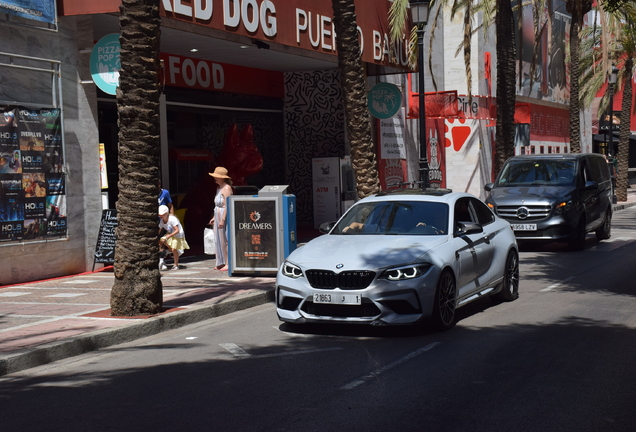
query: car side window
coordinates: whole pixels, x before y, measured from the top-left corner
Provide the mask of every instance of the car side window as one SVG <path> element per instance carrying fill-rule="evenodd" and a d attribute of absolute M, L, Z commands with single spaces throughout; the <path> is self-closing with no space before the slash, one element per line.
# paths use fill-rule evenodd
<path fill-rule="evenodd" d="M 472 220 L 469 207 L 469 198 L 465 197 L 466 198 L 459 198 L 455 204 L 454 215 L 454 224 L 455 230 L 458 230 L 458 222 L 473 222 L 473 218 Z"/>
<path fill-rule="evenodd" d="M 474 212 L 480 225 L 485 226 L 493 222 L 494 222 L 495 218 L 491 210 L 483 203 L 477 199 L 471 198 L 470 202 Z"/>

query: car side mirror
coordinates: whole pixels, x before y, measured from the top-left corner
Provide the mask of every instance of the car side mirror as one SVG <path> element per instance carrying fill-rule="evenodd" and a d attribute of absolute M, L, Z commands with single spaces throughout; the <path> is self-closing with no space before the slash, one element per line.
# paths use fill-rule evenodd
<path fill-rule="evenodd" d="M 491 191 L 493 189 L 494 185 L 494 183 L 487 183 L 486 185 L 485 183 L 484 189 L 487 191 Z"/>
<path fill-rule="evenodd" d="M 337 222 L 333 221 L 329 221 L 331 222 L 326 222 L 322 223 L 319 227 L 319 232 L 323 233 L 324 234 L 329 233 L 335 224 Z"/>
<path fill-rule="evenodd" d="M 457 229 L 454 234 L 455 237 L 458 237 L 464 235 L 482 233 L 484 228 L 480 225 L 472 222 L 457 222 Z"/>
<path fill-rule="evenodd" d="M 586 181 L 584 187 L 585 190 L 593 190 L 598 189 L 598 183 L 595 181 Z"/>

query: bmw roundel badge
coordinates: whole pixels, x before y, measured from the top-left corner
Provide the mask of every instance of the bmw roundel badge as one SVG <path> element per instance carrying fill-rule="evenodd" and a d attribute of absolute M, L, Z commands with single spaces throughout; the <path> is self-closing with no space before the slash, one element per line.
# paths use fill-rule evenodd
<path fill-rule="evenodd" d="M 337 264 L 336 267 L 338 269 L 340 269 L 344 267 L 344 264 L 340 263 L 341 264 Z"/>

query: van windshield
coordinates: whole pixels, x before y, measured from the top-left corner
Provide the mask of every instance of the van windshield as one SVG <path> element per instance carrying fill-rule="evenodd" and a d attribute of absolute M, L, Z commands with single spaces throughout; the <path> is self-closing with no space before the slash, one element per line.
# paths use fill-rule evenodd
<path fill-rule="evenodd" d="M 511 160 L 506 164 L 497 180 L 496 186 L 502 187 L 540 185 L 574 186 L 575 182 L 575 161 L 571 160 L 567 161 L 561 160 Z"/>

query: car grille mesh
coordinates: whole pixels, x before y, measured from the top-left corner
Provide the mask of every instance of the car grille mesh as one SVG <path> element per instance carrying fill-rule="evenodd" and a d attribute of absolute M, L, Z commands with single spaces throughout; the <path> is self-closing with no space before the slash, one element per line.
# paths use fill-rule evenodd
<path fill-rule="evenodd" d="M 371 302 L 364 302 L 360 305 L 344 305 L 322 304 L 318 304 L 310 302 L 305 302 L 301 308 L 306 313 L 317 316 L 321 316 L 343 318 L 353 318 L 374 317 L 380 315 L 381 312 L 375 304 Z"/>
<path fill-rule="evenodd" d="M 344 290 L 354 290 L 367 288 L 371 283 L 375 276 L 375 272 L 369 271 L 345 271 L 338 273 L 328 270 L 308 270 L 306 273 L 307 280 L 313 288 L 324 289 L 333 289 L 338 288 Z"/>
<path fill-rule="evenodd" d="M 502 205 L 497 207 L 497 214 L 501 217 L 510 220 L 510 219 L 519 220 L 534 220 L 546 218 L 550 213 L 551 209 L 551 205 L 534 205 L 514 206 L 510 206 Z M 528 211 L 528 217 L 524 219 L 519 219 L 517 215 L 519 207 L 525 207 Z"/>

